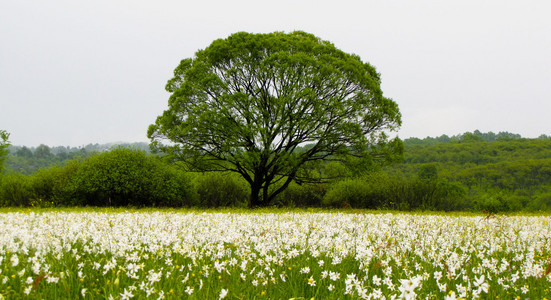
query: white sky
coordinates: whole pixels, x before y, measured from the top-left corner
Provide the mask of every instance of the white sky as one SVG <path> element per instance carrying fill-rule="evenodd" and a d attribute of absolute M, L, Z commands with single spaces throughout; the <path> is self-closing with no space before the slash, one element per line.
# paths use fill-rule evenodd
<path fill-rule="evenodd" d="M 2 0 L 0 4 L 0 128 L 11 132 L 11 144 L 33 146 L 41 144 L 81 146 L 90 143 L 147 141 L 146 129 L 167 107 L 168 93 L 164 91 L 164 86 L 181 59 L 191 57 L 213 41 L 239 31 L 262 32 L 304 30 L 332 42 L 343 51 L 356 54 L 376 67 L 382 78 L 383 93 L 398 103 L 403 116 L 403 126 L 399 133 L 401 138 L 452 135 L 472 131 L 508 131 L 530 137 L 551 133 L 551 1 L 467 0 L 365 0 L 361 1 L 343 0 L 283 0 L 275 1 L 243 0 L 187 1 L 165 0 L 150 1 L 136 0 Z"/>

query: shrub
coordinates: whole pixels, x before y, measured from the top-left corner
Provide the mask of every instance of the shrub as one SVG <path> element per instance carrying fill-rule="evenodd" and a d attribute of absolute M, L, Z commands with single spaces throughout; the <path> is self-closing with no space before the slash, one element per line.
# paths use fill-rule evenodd
<path fill-rule="evenodd" d="M 185 175 L 174 167 L 161 162 L 158 158 L 148 155 L 143 151 L 122 148 L 118 148 L 111 151 L 92 156 L 83 162 L 69 183 L 69 189 L 77 200 L 76 203 L 80 205 L 105 206 L 189 206 L 191 202 L 191 184 Z"/>
<path fill-rule="evenodd" d="M 293 181 L 281 194 L 277 196 L 273 204 L 278 206 L 297 207 L 304 207 L 321 206 L 323 198 L 326 193 L 327 185 L 325 184 L 314 184 L 312 183 L 299 185 Z"/>
<path fill-rule="evenodd" d="M 45 169 L 41 169 L 31 176 L 29 178 L 33 193 L 32 206 L 72 206 L 82 204 L 77 202 L 77 199 L 73 195 L 68 187 L 69 183 L 78 170 L 80 163 L 76 160 L 72 160 L 64 167 L 56 166 Z"/>
<path fill-rule="evenodd" d="M 494 193 L 490 192 L 481 195 L 473 201 L 473 207 L 475 211 L 480 211 L 490 213 L 495 213 L 508 211 L 505 198 L 501 193 L 496 192 Z"/>
<path fill-rule="evenodd" d="M 549 193 L 545 193 L 537 195 L 534 200 L 531 201 L 527 206 L 527 210 L 532 211 L 551 211 L 551 192 L 547 192 Z"/>
<path fill-rule="evenodd" d="M 199 205 L 203 207 L 221 207 L 233 206 L 246 207 L 247 205 L 250 192 L 248 186 L 244 180 L 234 174 L 215 172 L 197 174 L 195 180 L 195 190 L 198 197 Z"/>
<path fill-rule="evenodd" d="M 23 175 L 17 174 L 10 174 L 1 176 L 0 185 L 0 206 L 30 206 L 30 201 L 33 195 L 31 186 L 27 177 Z"/>
<path fill-rule="evenodd" d="M 374 208 L 378 206 L 377 199 L 378 197 L 377 192 L 372 189 L 373 186 L 364 180 L 360 179 L 347 179 L 335 183 L 330 187 L 323 200 L 323 204 L 328 206 L 339 207 L 369 208 Z"/>
<path fill-rule="evenodd" d="M 444 180 L 436 179 L 429 180 L 416 178 L 408 178 L 396 175 L 390 176 L 383 173 L 374 173 L 364 177 L 344 180 L 331 185 L 323 201 L 324 205 L 336 207 L 371 208 L 370 209 L 376 208 L 406 210 L 418 209 L 429 210 L 446 210 L 463 209 L 468 206 L 464 199 L 465 191 L 462 185 L 458 183 L 450 183 Z"/>

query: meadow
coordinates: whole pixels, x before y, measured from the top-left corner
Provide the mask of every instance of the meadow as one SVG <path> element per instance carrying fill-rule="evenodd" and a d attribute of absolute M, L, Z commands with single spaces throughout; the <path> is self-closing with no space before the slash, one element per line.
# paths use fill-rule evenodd
<path fill-rule="evenodd" d="M 227 210 L 196 211 L 192 210 L 56 209 L 6 209 L 0 212 L 0 299 L 293 299 L 516 299 L 551 299 L 551 218 L 547 215 L 524 215 L 490 216 L 471 214 L 425 214 L 361 211 L 263 210 L 259 211 Z"/>

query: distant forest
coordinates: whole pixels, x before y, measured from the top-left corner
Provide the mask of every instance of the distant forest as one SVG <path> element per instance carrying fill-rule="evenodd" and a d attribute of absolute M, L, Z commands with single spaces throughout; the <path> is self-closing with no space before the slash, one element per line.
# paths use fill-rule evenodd
<path fill-rule="evenodd" d="M 138 142 L 136 143 L 126 143 L 90 144 L 80 147 L 60 146 L 50 147 L 42 144 L 37 147 L 15 146 L 10 145 L 8 148 L 9 150 L 8 158 L 5 164 L 5 169 L 4 173 L 17 173 L 29 175 L 41 169 L 59 165 L 63 165 L 69 161 L 75 159 L 84 159 L 95 154 L 111 150 L 118 147 L 123 147 L 131 149 L 141 150 L 149 152 L 149 143 Z"/>
<path fill-rule="evenodd" d="M 551 136 L 543 135 L 535 139 L 528 139 L 512 133 L 483 133 L 477 130 L 459 135 L 404 139 L 404 158 L 398 163 L 382 167 L 353 168 L 336 162 L 323 163 L 312 167 L 315 172 L 332 175 L 333 180 L 321 183 L 293 184 L 270 205 L 283 206 L 313 206 L 411 210 L 443 210 L 484 211 L 489 213 L 509 211 L 551 211 Z M 101 206 L 197 206 L 201 207 L 244 206 L 248 196 L 247 186 L 239 177 L 228 174 L 186 172 L 174 162 L 167 162 L 150 153 L 148 143 L 125 144 L 92 144 L 82 147 L 50 147 L 43 145 L 36 147 L 10 146 L 0 186 L 0 206 L 88 205 Z"/>

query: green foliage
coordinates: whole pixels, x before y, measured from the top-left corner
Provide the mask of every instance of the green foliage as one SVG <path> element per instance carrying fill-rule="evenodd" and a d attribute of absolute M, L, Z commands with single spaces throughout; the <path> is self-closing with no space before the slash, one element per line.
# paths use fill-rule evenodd
<path fill-rule="evenodd" d="M 5 172 L 10 173 L 33 174 L 39 170 L 48 168 L 54 166 L 62 166 L 71 161 L 77 159 L 82 160 L 95 154 L 102 152 L 109 151 L 115 148 L 120 147 L 142 150 L 148 152 L 149 148 L 147 143 L 129 143 L 116 144 L 110 143 L 108 144 L 91 144 L 81 147 L 70 147 L 58 146 L 50 147 L 42 144 L 37 147 L 15 146 L 9 146 L 9 152 L 5 164 Z"/>
<path fill-rule="evenodd" d="M 438 172 L 436 164 L 425 164 L 420 166 L 418 173 L 418 178 L 422 180 L 434 180 L 438 179 Z"/>
<path fill-rule="evenodd" d="M 418 141 L 431 143 L 425 145 L 411 144 L 411 138 L 405 141 L 405 162 L 382 168 L 375 160 L 349 156 L 338 159 L 310 161 L 303 166 L 294 181 L 267 204 L 282 207 L 314 207 L 318 206 L 410 210 L 444 210 L 483 211 L 489 213 L 524 211 L 551 211 L 551 139 L 543 137 L 538 139 L 521 139 L 512 134 L 488 134 L 474 131 L 475 141 L 467 142 L 455 137 L 450 138 L 440 137 L 438 144 L 428 138 Z M 27 177 L 8 171 L 0 180 L 0 206 L 81 206 L 85 205 L 104 206 L 155 206 L 246 207 L 251 193 L 250 184 L 238 174 L 229 172 L 186 173 L 180 164 L 172 164 L 141 151 L 120 148 L 86 159 L 79 159 L 40 169 Z M 22 159 L 43 157 L 42 161 L 54 161 L 63 151 L 62 147 L 49 148 L 43 145 L 36 148 L 17 147 L 9 153 L 8 168 L 11 159 Z M 272 182 L 268 187 L 268 192 L 279 190 L 288 179 L 284 177 L 278 182 Z M 308 152 L 315 144 L 306 144 L 294 149 L 297 154 Z M 299 177 L 314 179 L 319 182 L 300 181 Z"/>
<path fill-rule="evenodd" d="M 551 211 L 551 192 L 548 192 L 537 195 L 534 200 L 527 205 L 527 210 L 530 211 Z"/>
<path fill-rule="evenodd" d="M 5 160 L 8 153 L 8 146 L 10 145 L 8 140 L 9 138 L 9 133 L 3 130 L 0 130 L 0 176 L 1 176 L 3 169 L 3 165 Z"/>
<path fill-rule="evenodd" d="M 80 162 L 76 160 L 73 160 L 63 167 L 55 166 L 45 169 L 41 169 L 31 176 L 29 176 L 33 192 L 33 198 L 31 202 L 31 206 L 45 207 L 52 206 L 74 206 L 80 204 L 74 196 L 73 192 L 70 187 L 71 180 L 75 180 L 75 176 L 80 166 Z"/>
<path fill-rule="evenodd" d="M 383 173 L 375 173 L 370 175 L 359 178 L 344 180 L 331 185 L 323 200 L 324 205 L 335 207 L 341 207 L 364 208 L 372 209 L 379 208 L 405 210 L 456 210 L 465 209 L 464 199 L 465 193 L 462 186 L 442 180 L 425 180 L 414 178 L 408 178 L 396 176 L 389 176 Z"/>
<path fill-rule="evenodd" d="M 493 214 L 501 212 L 519 211 L 523 209 L 521 201 L 518 197 L 512 196 L 508 194 L 500 192 L 493 192 L 484 194 L 478 197 L 473 200 L 473 207 L 475 211 L 480 211 L 489 213 Z"/>
<path fill-rule="evenodd" d="M 443 135 L 439 137 L 427 137 L 423 139 L 415 138 L 409 138 L 404 140 L 404 144 L 409 147 L 412 146 L 431 146 L 437 144 L 455 142 L 453 143 L 466 142 L 479 142 L 483 141 L 487 142 L 500 141 L 509 141 L 514 140 L 521 139 L 521 135 L 507 132 L 500 132 L 496 134 L 492 132 L 483 133 L 478 130 L 473 131 L 475 132 L 467 132 L 463 134 L 452 136 Z M 546 139 L 548 135 L 541 135 L 538 139 Z"/>
<path fill-rule="evenodd" d="M 294 181 L 302 183 L 320 180 L 319 176 L 307 170 L 312 162 L 353 154 L 369 161 L 392 161 L 396 153 L 401 154 L 401 143 L 399 139 L 390 140 L 384 132 L 397 129 L 402 121 L 396 102 L 384 97 L 380 87 L 380 76 L 370 64 L 362 62 L 358 56 L 345 53 L 328 42 L 305 32 L 258 34 L 240 32 L 214 42 L 205 49 L 197 52 L 195 57 L 182 60 L 165 88 L 171 93 L 168 109 L 149 127 L 148 134 L 153 147 L 187 163 L 191 168 L 206 171 L 224 170 L 240 174 L 250 185 L 250 206 L 268 205 Z M 306 142 L 312 146 L 302 151 L 295 151 Z M 171 143 L 163 144 L 167 139 Z"/>
<path fill-rule="evenodd" d="M 378 205 L 380 200 L 377 196 L 384 194 L 380 191 L 371 188 L 376 187 L 381 187 L 376 185 L 370 185 L 366 182 L 360 179 L 346 179 L 332 185 L 324 198 L 323 203 L 329 206 L 345 208 L 351 207 L 358 208 L 376 208 Z"/>
<path fill-rule="evenodd" d="M 0 184 L 0 206 L 23 206 L 25 207 L 30 206 L 33 195 L 32 187 L 30 181 L 28 177 L 20 174 L 9 174 L 1 177 Z"/>
<path fill-rule="evenodd" d="M 227 207 L 231 206 L 246 207 L 249 196 L 249 191 L 247 183 L 241 178 L 232 174 L 217 172 L 208 172 L 210 173 L 197 174 L 195 180 L 195 192 L 197 193 L 198 201 L 198 205 L 202 207 Z"/>
<path fill-rule="evenodd" d="M 29 175 L 43 169 L 56 166 L 62 166 L 73 160 L 79 159 L 81 160 L 91 156 L 97 152 L 88 152 L 84 149 L 76 149 L 78 148 L 69 149 L 62 147 L 55 147 L 51 148 L 45 145 L 40 145 L 39 147 L 33 148 L 14 146 L 10 147 L 10 154 L 6 162 L 6 173 L 19 173 Z"/>
<path fill-rule="evenodd" d="M 190 205 L 191 194 L 189 181 L 185 175 L 174 168 L 163 163 L 155 157 L 148 156 L 145 152 L 121 148 L 90 157 L 81 164 L 69 183 L 71 192 L 79 205 L 108 206 L 181 206 Z"/>
<path fill-rule="evenodd" d="M 322 183 L 305 183 L 300 185 L 294 182 L 289 185 L 289 187 L 274 199 L 273 204 L 277 206 L 296 207 L 316 207 L 322 205 L 322 200 L 326 192 L 328 184 Z"/>

